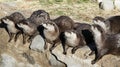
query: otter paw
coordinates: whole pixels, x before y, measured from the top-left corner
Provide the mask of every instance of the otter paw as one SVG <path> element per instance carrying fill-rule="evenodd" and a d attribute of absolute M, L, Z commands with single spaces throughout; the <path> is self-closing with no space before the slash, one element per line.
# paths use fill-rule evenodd
<path fill-rule="evenodd" d="M 95 64 L 96 62 L 97 61 L 93 60 L 92 59 L 91 64 Z"/>
<path fill-rule="evenodd" d="M 65 55 L 68 53 L 64 52 L 62 53 Z"/>

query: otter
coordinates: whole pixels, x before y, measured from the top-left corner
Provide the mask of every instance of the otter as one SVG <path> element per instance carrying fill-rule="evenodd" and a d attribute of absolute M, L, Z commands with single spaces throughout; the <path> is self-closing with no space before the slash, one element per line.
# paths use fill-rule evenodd
<path fill-rule="evenodd" d="M 10 38 L 8 42 L 12 42 L 11 41 L 15 35 L 15 40 L 14 41 L 16 42 L 20 34 L 22 34 L 22 33 L 21 29 L 17 26 L 17 23 L 20 23 L 18 22 L 22 20 L 26 18 L 19 12 L 15 12 L 11 14 L 11 15 L 3 17 L 2 19 L 1 17 L 1 24 L 5 25 L 4 26 L 4 27 L 9 35 Z"/>
<path fill-rule="evenodd" d="M 64 49 L 63 54 L 66 54 L 67 47 L 71 47 L 69 46 L 73 47 L 72 51 L 71 52 L 73 55 L 77 49 L 86 45 L 90 48 L 92 52 L 88 55 L 90 55 L 94 54 L 94 52 L 96 49 L 95 44 L 92 33 L 90 27 L 91 29 L 91 25 L 86 23 L 79 23 L 78 22 L 74 23 L 74 25 L 73 30 L 68 30 L 64 32 L 62 40 L 63 39 L 64 39 L 62 43 L 63 47 L 63 51 Z"/>
<path fill-rule="evenodd" d="M 44 28 L 43 33 L 45 37 L 44 36 L 45 41 L 51 44 L 50 49 L 51 52 L 54 48 L 55 47 L 58 45 L 56 43 L 60 42 L 59 37 L 60 34 L 58 26 L 52 21 L 48 20 L 50 21 L 46 21 L 46 23 L 42 23 L 42 25 Z M 47 49 L 47 44 L 45 44 L 44 48 Z"/>
<path fill-rule="evenodd" d="M 79 31 L 73 30 L 68 30 L 64 32 L 64 39 L 65 39 L 63 44 L 62 42 L 63 50 L 63 54 L 67 55 L 65 54 L 68 54 L 66 52 L 69 47 L 72 47 L 73 48 L 71 52 L 73 55 L 77 49 L 84 46 L 85 44 L 84 39 L 83 41 L 83 37 Z"/>
<path fill-rule="evenodd" d="M 120 16 L 118 14 L 117 16 L 113 16 L 109 18 L 105 19 L 105 18 L 98 16 L 93 19 L 93 23 L 101 26 L 105 31 L 106 32 L 110 34 L 115 34 L 120 33 L 120 22 L 119 24 L 120 20 Z"/>
<path fill-rule="evenodd" d="M 48 21 L 47 23 L 43 23 L 42 25 L 44 28 L 48 28 L 49 29 L 44 29 L 43 32 L 45 33 L 43 33 L 46 40 L 52 41 L 53 43 L 51 46 L 53 47 L 50 47 L 50 51 L 51 51 L 57 46 L 56 42 L 57 43 L 65 41 L 63 40 L 63 36 L 62 35 L 64 31 L 68 30 L 73 29 L 73 26 L 74 22 L 70 17 L 66 16 L 59 16 L 58 18 L 49 20 Z M 53 38 L 48 38 L 48 37 L 52 37 Z M 49 32 L 49 33 L 46 32 L 50 31 Z M 52 31 L 51 29 L 52 26 Z M 50 28 L 49 26 L 50 24 Z M 48 34 L 49 34 L 49 35 L 48 36 Z M 55 36 L 54 37 L 54 35 L 55 35 Z M 46 47 L 47 47 L 47 46 L 46 45 Z"/>
<path fill-rule="evenodd" d="M 28 42 L 31 42 L 33 38 L 37 35 L 38 35 L 39 31 L 38 32 L 38 28 L 41 24 L 42 23 L 46 22 L 46 20 L 49 20 L 49 13 L 44 10 L 37 10 L 33 12 L 30 17 L 25 20 L 20 21 L 17 25 L 19 26 L 17 27 L 20 27 L 23 31 L 24 35 L 23 33 L 24 38 L 23 39 L 24 43 L 27 43 L 25 42 L 28 37 L 29 37 Z"/>
<path fill-rule="evenodd" d="M 96 50 L 96 46 L 95 43 L 91 29 L 91 25 L 86 23 L 83 23 L 78 22 L 74 23 L 74 29 L 80 32 L 83 37 L 84 40 L 87 46 L 90 48 L 91 52 L 89 55 L 93 55 Z"/>
<path fill-rule="evenodd" d="M 23 33 L 23 37 L 24 35 L 23 40 L 24 45 L 26 43 L 26 39 L 28 40 L 27 41 L 31 43 L 32 39 L 38 34 L 39 34 L 37 30 L 37 25 L 36 24 L 31 22 L 30 20 L 27 19 L 23 20 L 22 20 L 18 23 L 17 24 L 18 27 L 22 29 Z M 27 39 L 27 38 L 28 38 L 29 39 Z"/>
<path fill-rule="evenodd" d="M 32 22 L 36 24 L 36 25 L 40 25 L 40 24 L 45 22 L 46 20 L 50 20 L 50 18 L 49 13 L 44 10 L 38 10 L 34 11 L 28 19 Z"/>
<path fill-rule="evenodd" d="M 63 32 L 67 30 L 73 29 L 74 25 L 73 27 L 74 23 L 74 22 L 70 17 L 66 16 L 62 16 L 64 15 L 60 16 L 57 18 L 53 20 L 57 25 L 59 28 L 60 32 Z"/>
<path fill-rule="evenodd" d="M 90 63 L 94 64 L 98 61 L 105 55 L 109 54 L 118 55 L 119 57 L 120 53 L 120 34 L 110 34 L 106 33 L 104 29 L 100 26 L 95 24 L 93 24 L 91 28 L 92 31 L 94 35 L 94 39 L 96 43 L 97 51 L 95 53 L 95 59 L 91 61 L 93 62 Z"/>

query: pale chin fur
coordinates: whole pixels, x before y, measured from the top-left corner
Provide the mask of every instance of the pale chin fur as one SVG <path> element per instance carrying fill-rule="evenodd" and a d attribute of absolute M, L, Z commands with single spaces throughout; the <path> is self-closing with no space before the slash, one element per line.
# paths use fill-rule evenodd
<path fill-rule="evenodd" d="M 7 24 L 7 29 L 8 27 L 9 32 L 16 33 L 18 31 L 15 26 L 14 22 L 8 19 L 4 20 L 6 19 L 3 19 L 3 22 Z"/>
<path fill-rule="evenodd" d="M 22 25 L 21 24 L 17 24 L 18 27 L 22 28 Z"/>
<path fill-rule="evenodd" d="M 97 28 L 92 26 L 91 29 L 93 31 L 94 35 L 95 41 L 99 46 L 97 48 L 101 48 L 103 44 L 102 43 L 102 39 L 101 41 L 102 37 L 101 39 L 101 33 Z M 99 44 L 100 44 L 101 45 L 99 45 Z"/>
<path fill-rule="evenodd" d="M 45 29 L 47 25 L 46 24 L 42 24 L 44 28 L 45 26 Z"/>
<path fill-rule="evenodd" d="M 67 42 L 69 46 L 77 46 L 77 44 L 75 44 L 79 42 L 76 42 L 77 38 L 77 37 L 76 33 L 71 32 L 71 33 L 66 32 L 65 35 L 67 39 L 66 38 L 66 42 Z"/>
<path fill-rule="evenodd" d="M 98 21 L 94 21 L 94 24 L 96 24 L 102 27 L 105 31 L 106 32 L 107 32 L 107 28 L 105 23 L 99 20 Z"/>
<path fill-rule="evenodd" d="M 47 24 L 43 24 L 43 26 L 47 29 L 44 30 L 44 34 L 46 38 L 47 39 L 51 41 L 55 40 L 59 35 L 58 32 L 55 32 L 55 27 L 53 25 Z M 52 34 L 55 33 L 54 35 Z"/>
<path fill-rule="evenodd" d="M 19 27 L 23 29 L 25 29 L 23 30 L 27 32 L 28 30 L 28 32 L 32 30 L 28 25 L 18 24 Z"/>
<path fill-rule="evenodd" d="M 43 25 L 47 30 L 51 31 L 55 31 L 55 29 L 53 25 L 47 24 L 49 25 L 44 24 Z"/>
<path fill-rule="evenodd" d="M 71 33 L 65 32 L 65 36 L 69 37 Z"/>
<path fill-rule="evenodd" d="M 69 32 L 65 32 L 65 36 L 69 38 L 72 38 L 76 37 L 76 34 L 72 32 L 68 33 Z"/>
<path fill-rule="evenodd" d="M 9 25 L 14 25 L 14 22 L 8 19 L 4 20 L 6 19 L 3 19 L 3 22 Z"/>

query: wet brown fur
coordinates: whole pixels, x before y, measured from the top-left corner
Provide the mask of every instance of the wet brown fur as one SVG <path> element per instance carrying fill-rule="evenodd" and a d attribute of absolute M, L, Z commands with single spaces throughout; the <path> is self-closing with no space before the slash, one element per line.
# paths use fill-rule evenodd
<path fill-rule="evenodd" d="M 100 32 L 101 33 L 101 39 L 102 40 L 101 43 L 97 43 L 97 41 L 96 42 L 97 44 L 96 45 L 97 46 L 97 52 L 95 52 L 95 59 L 92 61 L 92 64 L 95 64 L 96 62 L 99 61 L 103 56 L 108 54 L 118 55 L 119 56 L 120 55 L 120 34 L 107 34 L 107 33 L 105 33 L 104 29 L 102 29 L 102 27 L 99 26 L 99 25 L 93 25 L 94 28 L 97 28 Z M 96 35 L 93 35 L 96 36 Z M 99 37 L 98 38 L 99 38 Z M 101 46 L 102 45 L 102 46 Z M 101 46 L 101 47 L 100 46 Z"/>

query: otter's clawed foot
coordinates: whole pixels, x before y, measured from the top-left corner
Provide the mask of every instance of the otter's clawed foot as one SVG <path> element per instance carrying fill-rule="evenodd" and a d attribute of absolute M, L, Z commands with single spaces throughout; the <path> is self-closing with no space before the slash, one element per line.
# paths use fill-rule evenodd
<path fill-rule="evenodd" d="M 65 55 L 68 53 L 64 52 L 62 53 Z"/>
<path fill-rule="evenodd" d="M 12 40 L 13 39 L 9 39 L 8 42 L 11 42 Z"/>
<path fill-rule="evenodd" d="M 30 43 L 31 41 L 32 43 L 32 39 L 31 39 L 26 40 Z"/>
<path fill-rule="evenodd" d="M 92 59 L 91 64 L 95 64 L 96 62 L 97 61 L 93 60 Z"/>
<path fill-rule="evenodd" d="M 26 44 L 26 41 L 23 41 L 23 44 Z"/>
<path fill-rule="evenodd" d="M 75 50 L 73 48 L 71 52 L 73 55 L 75 52 Z"/>

